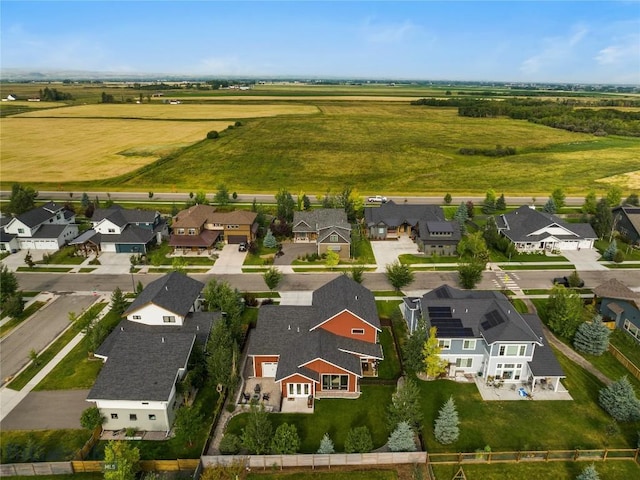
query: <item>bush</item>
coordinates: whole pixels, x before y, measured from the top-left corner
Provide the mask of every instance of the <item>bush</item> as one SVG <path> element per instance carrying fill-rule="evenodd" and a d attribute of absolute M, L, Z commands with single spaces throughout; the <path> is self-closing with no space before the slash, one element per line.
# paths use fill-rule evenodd
<path fill-rule="evenodd" d="M 219 132 L 214 130 L 207 132 L 207 139 L 215 139 L 219 138 Z"/>
<path fill-rule="evenodd" d="M 345 442 L 345 453 L 369 453 L 373 448 L 373 443 L 369 429 L 365 426 L 352 428 L 348 433 Z"/>
<path fill-rule="evenodd" d="M 247 292 L 246 291 L 243 295 L 245 306 L 252 307 L 257 307 L 258 305 L 258 301 L 255 295 L 251 293 Z"/>
<path fill-rule="evenodd" d="M 613 257 L 613 261 L 616 263 L 622 263 L 624 260 L 625 259 L 624 254 L 621 250 L 617 250 Z"/>
<path fill-rule="evenodd" d="M 230 433 L 226 433 L 222 438 L 219 446 L 220 452 L 224 455 L 234 455 L 240 452 L 241 444 L 240 438 L 236 435 Z"/>

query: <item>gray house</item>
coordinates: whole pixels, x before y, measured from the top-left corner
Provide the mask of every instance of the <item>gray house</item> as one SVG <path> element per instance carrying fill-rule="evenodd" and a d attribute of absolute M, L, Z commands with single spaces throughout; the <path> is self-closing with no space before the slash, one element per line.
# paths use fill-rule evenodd
<path fill-rule="evenodd" d="M 446 221 L 441 207 L 436 205 L 397 204 L 391 200 L 386 203 L 374 206 L 367 205 L 364 210 L 368 236 L 371 240 L 379 240 L 396 239 L 401 236 L 408 236 L 415 240 L 419 247 L 425 254 L 452 255 L 457 255 L 457 245 L 461 238 L 460 225 L 456 222 Z"/>
<path fill-rule="evenodd" d="M 180 273 L 173 272 L 149 284 L 125 312 L 126 316 L 95 352 L 95 356 L 102 359 L 105 363 L 86 401 L 95 402 L 105 419 L 104 430 L 117 430 L 132 427 L 140 431 L 170 431 L 175 417 L 175 412 L 183 401 L 176 386 L 185 376 L 190 355 L 196 343 L 206 344 L 214 319 L 213 313 L 201 312 L 201 291 L 204 285 Z"/>
<path fill-rule="evenodd" d="M 538 383 L 550 384 L 554 391 L 558 391 L 560 379 L 566 377 L 545 337 L 539 317 L 533 314 L 520 314 L 502 293 L 490 291 L 466 291 L 444 285 L 418 298 L 405 298 L 400 308 L 411 332 L 417 328 L 419 319 L 424 321 L 427 328 L 436 327 L 439 344 L 442 349 L 440 356 L 448 362 L 448 377 L 467 374 L 481 376 L 487 381 L 495 379 L 515 385 L 530 381 L 532 389 Z"/>
<path fill-rule="evenodd" d="M 612 213 L 615 224 L 614 229 L 618 231 L 623 239 L 632 245 L 636 245 L 640 246 L 640 207 L 620 206 L 613 209 Z"/>
<path fill-rule="evenodd" d="M 524 205 L 511 212 L 500 215 L 495 218 L 498 231 L 512 242 L 518 252 L 533 253 L 541 253 L 546 251 L 592 249 L 597 236 L 589 223 L 569 223 L 554 215 L 537 210 L 533 207 Z"/>
<path fill-rule="evenodd" d="M 308 211 L 294 211 L 293 226 L 292 230 L 294 237 L 294 243 L 315 243 L 317 247 L 317 252 L 319 256 L 328 251 L 334 251 L 343 259 L 350 259 L 351 231 L 351 226 L 347 219 L 346 213 L 341 209 L 320 209 Z"/>
<path fill-rule="evenodd" d="M 598 310 L 602 316 L 604 322 L 614 322 L 616 327 L 626 332 L 638 342 L 640 343 L 640 293 L 633 291 L 616 279 L 612 279 L 595 288 L 594 293 L 599 304 Z"/>
<path fill-rule="evenodd" d="M 12 218 L 3 227 L 4 233 L 2 242 L 11 252 L 17 242 L 19 248 L 25 250 L 56 250 L 62 247 L 78 235 L 78 227 L 75 223 L 75 214 L 62 205 L 55 202 L 48 203 Z"/>

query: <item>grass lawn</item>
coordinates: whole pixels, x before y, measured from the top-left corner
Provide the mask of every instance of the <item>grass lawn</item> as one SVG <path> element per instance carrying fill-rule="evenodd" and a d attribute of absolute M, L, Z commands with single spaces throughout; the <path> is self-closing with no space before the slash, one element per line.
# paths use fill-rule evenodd
<path fill-rule="evenodd" d="M 351 428 L 364 425 L 368 427 L 373 438 L 374 449 L 380 447 L 386 443 L 389 433 L 385 427 L 386 410 L 394 390 L 394 386 L 378 385 L 362 385 L 361 389 L 362 393 L 359 399 L 320 399 L 315 401 L 315 409 L 313 414 L 284 414 L 280 413 L 268 414 L 274 430 L 282 423 L 294 424 L 301 439 L 300 453 L 316 453 L 322 437 L 325 433 L 329 433 L 337 452 L 344 451 L 344 443 L 347 433 Z M 227 432 L 241 435 L 242 430 L 246 424 L 247 414 L 241 414 L 232 418 L 227 427 Z"/>
<path fill-rule="evenodd" d="M 487 465 L 463 465 L 464 472 L 468 480 L 494 480 L 517 479 L 538 479 L 573 480 L 591 463 L 584 461 L 578 462 L 545 462 L 508 464 L 504 463 Z M 594 464 L 601 480 L 615 480 L 636 478 L 640 477 L 640 465 L 631 460 L 627 461 L 612 460 L 604 462 L 598 460 Z M 459 465 L 432 465 L 435 476 L 439 480 L 450 480 L 459 470 Z"/>
<path fill-rule="evenodd" d="M 635 377 L 607 350 L 603 355 L 597 356 L 580 353 L 584 358 L 590 362 L 601 372 L 613 381 L 618 381 L 621 377 L 626 376 L 633 386 L 637 394 L 640 394 L 640 380 Z"/>
<path fill-rule="evenodd" d="M 408 254 L 402 254 L 398 257 L 401 264 L 406 264 L 410 265 L 415 264 L 427 264 L 450 263 L 458 263 L 460 257 L 454 256 L 445 256 L 435 255 L 431 256 Z"/>
<path fill-rule="evenodd" d="M 379 364 L 378 373 L 378 378 L 383 379 L 396 379 L 401 375 L 401 370 L 397 352 L 396 351 L 393 339 L 393 335 L 391 327 L 383 327 L 379 337 L 380 344 L 382 345 L 384 356 L 384 360 Z"/>
<path fill-rule="evenodd" d="M 38 445 L 42 446 L 45 456 L 43 461 L 67 461 L 72 459 L 75 454 L 91 436 L 91 431 L 82 429 L 67 429 L 63 430 L 21 431 L 0 431 L 0 443 L 3 447 L 3 454 L 2 461 L 5 462 L 4 451 L 9 443 L 15 443 L 21 445 L 26 445 L 31 438 Z M 60 475 L 55 478 L 62 478 Z"/>
<path fill-rule="evenodd" d="M 47 303 L 45 302 L 36 301 L 23 310 L 22 314 L 18 316 L 13 318 L 1 326 L 0 327 L 0 337 L 4 337 L 8 333 L 16 327 L 23 321 L 35 313 L 43 306 Z"/>
<path fill-rule="evenodd" d="M 197 409 L 203 419 L 195 436 L 194 444 L 190 447 L 177 439 L 173 437 L 165 441 L 136 441 L 135 444 L 140 450 L 140 456 L 141 460 L 158 460 L 181 459 L 199 458 L 207 438 L 217 405 L 219 396 L 214 385 L 208 383 L 199 391 L 194 403 L 193 408 Z M 107 442 L 99 441 L 90 453 L 90 460 L 104 460 L 104 449 Z"/>
<path fill-rule="evenodd" d="M 388 291 L 372 291 L 373 295 L 377 297 L 400 297 L 400 298 L 404 296 L 402 293 L 394 290 L 390 290 Z"/>
<path fill-rule="evenodd" d="M 42 265 L 47 264 L 70 265 L 78 265 L 84 262 L 86 258 L 82 256 L 75 256 L 76 251 L 74 247 L 70 246 L 62 248 L 55 252 L 50 255 L 47 262 L 43 260 L 38 261 L 35 263 Z"/>
<path fill-rule="evenodd" d="M 640 264 L 621 263 L 623 264 L 612 264 L 606 265 L 607 268 L 612 269 L 625 269 L 640 268 Z"/>
<path fill-rule="evenodd" d="M 614 329 L 610 338 L 610 343 L 620 350 L 631 362 L 640 367 L 640 347 L 639 343 L 626 333 L 618 329 Z"/>
<path fill-rule="evenodd" d="M 87 268 L 80 268 L 79 273 L 90 273 L 96 270 L 96 268 L 91 268 L 85 267 Z"/>
<path fill-rule="evenodd" d="M 260 241 L 256 242 L 259 246 L 258 250 L 255 254 L 251 253 L 248 253 L 245 258 L 243 265 L 252 266 L 256 266 L 271 265 L 273 257 L 278 250 L 277 248 L 267 248 L 262 245 L 262 240 L 258 240 Z M 262 258 L 262 256 L 266 256 L 269 255 L 269 258 Z"/>
<path fill-rule="evenodd" d="M 436 453 L 457 451 L 470 452 L 489 444 L 494 451 L 539 450 L 553 449 L 634 448 L 637 442 L 637 433 L 640 423 L 619 424 L 620 432 L 608 437 L 606 428 L 613 420 L 597 405 L 598 390 L 603 386 L 597 379 L 560 354 L 555 352 L 567 377 L 563 382 L 573 397 L 574 401 L 491 401 L 483 402 L 474 384 L 462 384 L 446 380 L 431 382 L 419 382 L 424 418 L 423 437 L 428 451 Z M 460 419 L 460 436 L 458 441 L 451 445 L 443 446 L 435 441 L 432 425 L 439 409 L 451 395 L 455 400 Z"/>
<path fill-rule="evenodd" d="M 95 382 L 98 374 L 103 365 L 102 359 L 88 359 L 89 342 L 85 336 L 80 342 L 36 387 L 34 390 L 54 390 L 77 389 L 91 388 Z M 104 326 L 109 332 L 120 322 L 121 317 L 111 310 L 100 320 L 100 325 Z"/>
<path fill-rule="evenodd" d="M 511 258 L 496 250 L 490 250 L 490 260 L 493 262 L 543 262 L 570 262 L 566 257 L 559 255 L 532 254 L 520 253 L 511 256 Z"/>
<path fill-rule="evenodd" d="M 75 473 L 69 477 L 62 475 L 38 475 L 37 478 L 39 480 L 61 480 L 69 478 L 73 480 L 104 480 L 104 474 L 100 472 L 95 472 L 93 473 Z M 14 480 L 33 480 L 34 476 L 12 476 L 7 478 Z"/>
<path fill-rule="evenodd" d="M 101 311 L 106 305 L 105 303 L 100 303 L 93 306 L 83 315 L 77 320 L 59 337 L 43 352 L 38 357 L 38 363 L 31 362 L 27 368 L 9 383 L 9 388 L 20 391 L 26 384 L 30 380 L 49 362 L 50 362 L 57 353 L 75 337 L 78 333 L 82 331 L 86 324 L 83 320 L 90 317 L 93 313 Z"/>
<path fill-rule="evenodd" d="M 502 270 L 573 270 L 573 264 L 549 264 L 535 265 L 531 265 L 523 264 L 525 265 L 504 264 L 500 265 Z"/>
<path fill-rule="evenodd" d="M 159 267 L 164 265 L 171 266 L 176 257 L 168 257 L 172 251 L 172 247 L 166 242 L 163 243 L 152 248 L 148 255 L 149 260 L 151 265 L 155 267 Z M 191 256 L 177 257 L 178 258 L 185 260 L 187 265 L 199 266 L 204 265 L 212 265 L 216 262 L 205 254 L 204 255 L 196 257 Z"/>
<path fill-rule="evenodd" d="M 628 243 L 624 242 L 621 238 L 616 238 L 616 243 L 618 250 L 621 250 L 624 254 L 624 260 L 629 260 L 640 261 L 640 250 L 638 249 L 630 248 Z M 606 250 L 610 243 L 608 240 L 602 240 L 598 239 L 595 243 L 595 247 L 602 255 Z"/>
<path fill-rule="evenodd" d="M 362 264 L 374 264 L 376 263 L 370 241 L 366 236 L 361 236 L 359 229 L 358 230 L 357 226 L 352 229 L 351 255 L 355 262 Z"/>
<path fill-rule="evenodd" d="M 398 473 L 394 470 L 369 470 L 341 472 L 332 470 L 330 471 L 319 472 L 317 471 L 302 471 L 294 473 L 251 473 L 247 476 L 247 480 L 322 480 L 326 479 L 337 480 L 394 480 L 398 478 Z"/>
<path fill-rule="evenodd" d="M 519 313 L 528 313 L 528 308 L 524 301 L 520 299 L 514 298 L 510 298 L 510 301 L 514 306 Z"/>
<path fill-rule="evenodd" d="M 401 300 L 377 300 L 376 303 L 378 315 L 382 319 L 391 319 L 395 315 L 400 314 L 399 307 Z"/>
<path fill-rule="evenodd" d="M 58 267 L 36 267 L 32 268 L 24 266 L 19 266 L 21 267 L 17 267 L 16 271 L 21 272 L 37 272 L 60 273 L 66 273 L 72 270 L 70 268 Z"/>

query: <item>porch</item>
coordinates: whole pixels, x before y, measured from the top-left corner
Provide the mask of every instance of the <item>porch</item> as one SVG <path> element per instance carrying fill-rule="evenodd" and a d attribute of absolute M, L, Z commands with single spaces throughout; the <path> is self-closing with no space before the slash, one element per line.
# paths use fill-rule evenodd
<path fill-rule="evenodd" d="M 264 405 L 266 411 L 273 412 L 279 412 L 281 407 L 281 402 L 282 394 L 278 385 L 273 377 L 253 377 L 254 370 L 252 357 L 245 356 L 245 363 L 242 372 L 242 386 L 238 393 L 235 404 L 241 406 L 247 406 L 253 402 Z"/>
<path fill-rule="evenodd" d="M 482 377 L 476 377 L 475 382 L 482 399 L 486 401 L 504 401 L 527 400 L 545 401 L 554 400 L 574 400 L 558 378 L 553 381 L 539 381 L 533 384 L 526 382 L 516 382 L 508 383 L 500 381 L 488 382 Z"/>

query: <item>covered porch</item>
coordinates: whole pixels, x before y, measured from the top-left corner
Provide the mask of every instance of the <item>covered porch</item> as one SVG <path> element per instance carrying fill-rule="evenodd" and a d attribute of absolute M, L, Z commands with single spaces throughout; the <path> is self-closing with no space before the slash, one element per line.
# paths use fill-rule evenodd
<path fill-rule="evenodd" d="M 521 382 L 513 383 L 495 382 L 491 383 L 485 382 L 482 377 L 476 377 L 475 382 L 482 399 L 486 401 L 508 401 L 531 400 L 541 401 L 560 400 L 574 400 L 560 381 L 560 377 L 543 383 L 540 378 L 535 384 L 532 382 Z"/>

